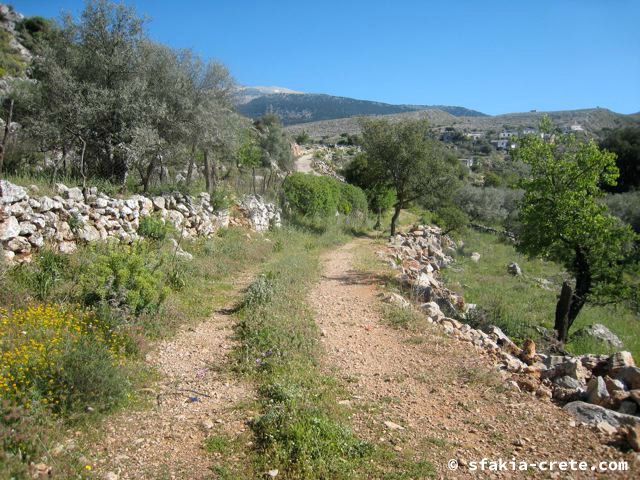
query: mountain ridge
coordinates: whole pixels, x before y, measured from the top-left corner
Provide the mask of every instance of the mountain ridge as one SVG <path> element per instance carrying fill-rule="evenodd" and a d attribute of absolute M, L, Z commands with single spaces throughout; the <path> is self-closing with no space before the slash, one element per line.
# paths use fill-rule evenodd
<path fill-rule="evenodd" d="M 257 96 L 245 102 L 238 102 L 237 108 L 240 113 L 251 118 L 256 118 L 268 113 L 274 113 L 280 116 L 284 125 L 292 125 L 325 120 L 331 120 L 366 115 L 381 115 L 414 112 L 424 110 L 440 110 L 456 116 L 484 117 L 484 113 L 459 106 L 395 104 L 324 94 L 295 92 L 297 93 L 269 93 Z M 250 89 L 253 87 L 244 87 Z"/>

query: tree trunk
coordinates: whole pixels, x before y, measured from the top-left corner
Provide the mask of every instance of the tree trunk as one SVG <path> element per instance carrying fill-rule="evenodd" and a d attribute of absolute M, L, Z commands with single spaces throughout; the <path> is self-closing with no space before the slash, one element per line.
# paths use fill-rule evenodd
<path fill-rule="evenodd" d="M 186 185 L 188 188 L 191 184 L 193 173 L 193 166 L 195 162 L 195 145 L 193 145 L 192 148 L 187 171 L 186 181 Z"/>
<path fill-rule="evenodd" d="M 203 152 L 204 164 L 204 169 L 205 181 L 206 191 L 211 194 L 211 186 L 210 169 L 208 155 L 208 150 L 204 148 Z"/>
<path fill-rule="evenodd" d="M 256 167 L 252 168 L 252 180 L 253 194 L 256 195 L 256 175 L 255 168 Z"/>
<path fill-rule="evenodd" d="M 155 169 L 158 156 L 154 154 L 150 162 L 142 179 L 143 183 L 143 193 L 147 193 L 149 188 L 150 180 L 152 176 Z"/>
<path fill-rule="evenodd" d="M 589 265 L 586 256 L 581 248 L 576 248 L 575 264 L 576 278 L 576 284 L 568 314 L 568 327 L 570 328 L 586 302 L 588 294 L 590 293 L 592 281 Z"/>
<path fill-rule="evenodd" d="M 556 306 L 554 330 L 556 330 L 558 340 L 562 342 L 566 342 L 568 338 L 569 322 L 568 316 L 573 292 L 572 288 L 568 282 L 564 282 L 561 291 L 559 299 Z"/>
<path fill-rule="evenodd" d="M 262 190 L 262 195 L 264 195 L 266 190 L 266 181 L 267 177 L 266 172 L 263 172 Z"/>
<path fill-rule="evenodd" d="M 87 191 L 86 190 L 86 181 L 85 164 L 84 160 L 87 142 L 80 136 L 78 136 L 79 140 L 82 142 L 82 146 L 80 164 L 80 172 L 83 179 L 82 186 L 83 192 Z"/>
<path fill-rule="evenodd" d="M 381 208 L 378 208 L 377 211 L 377 218 L 376 223 L 373 228 L 375 229 L 373 230 L 379 230 L 381 227 Z"/>
<path fill-rule="evenodd" d="M 67 153 L 67 148 L 64 144 L 62 147 L 62 164 L 63 174 L 66 174 L 67 170 L 67 157 L 68 151 Z"/>
<path fill-rule="evenodd" d="M 398 220 L 402 207 L 402 203 L 398 202 L 395 206 L 394 209 L 394 213 L 392 217 L 391 224 L 391 228 L 390 235 L 392 238 L 395 234 L 396 230 L 397 219 Z"/>
<path fill-rule="evenodd" d="M 0 145 L 0 175 L 3 175 L 4 158 L 6 151 L 6 147 L 9 139 L 10 133 L 10 127 L 12 120 L 14 102 L 12 98 L 9 102 L 9 109 L 5 124 L 4 135 L 2 141 Z"/>
<path fill-rule="evenodd" d="M 567 282 L 563 283 L 561 294 L 556 307 L 555 331 L 557 331 L 558 339 L 563 342 L 567 341 L 569 337 L 568 333 L 576 318 L 587 301 L 587 297 L 591 290 L 592 280 L 589 266 L 587 258 L 581 248 L 577 247 L 575 250 L 575 257 L 574 262 L 576 282 L 575 292 L 573 291 Z"/>

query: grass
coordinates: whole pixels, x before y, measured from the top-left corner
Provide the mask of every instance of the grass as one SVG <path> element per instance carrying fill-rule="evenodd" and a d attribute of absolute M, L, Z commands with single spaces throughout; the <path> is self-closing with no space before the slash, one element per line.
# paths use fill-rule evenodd
<path fill-rule="evenodd" d="M 260 414 L 250 423 L 255 439 L 254 473 L 278 468 L 280 478 L 351 478 L 370 453 L 372 447 L 359 439 L 345 426 L 347 410 L 337 404 L 335 399 L 340 397 L 341 388 L 335 379 L 321 372 L 318 365 L 319 349 L 319 333 L 312 313 L 305 301 L 306 293 L 319 276 L 319 255 L 322 249 L 345 241 L 349 237 L 333 229 L 317 235 L 295 229 L 289 229 L 279 233 L 281 243 L 286 247 L 268 263 L 264 274 L 248 288 L 238 316 L 236 333 L 239 344 L 235 353 L 238 371 L 255 379 L 260 399 Z"/>
<path fill-rule="evenodd" d="M 553 328 L 556 299 L 565 274 L 557 264 L 537 259 L 530 259 L 516 252 L 514 247 L 490 234 L 468 231 L 464 238 L 465 245 L 454 265 L 444 271 L 447 286 L 463 295 L 467 303 L 477 304 L 487 312 L 487 321 L 500 327 L 516 340 L 521 341 L 527 338 L 540 339 L 540 334 L 535 327 Z M 581 327 L 601 322 L 619 336 L 627 350 L 631 351 L 636 358 L 640 358 L 640 318 L 623 305 L 607 306 L 586 305 L 569 332 L 574 332 Z M 589 353 L 610 353 L 616 349 L 599 342 L 586 339 L 569 339 L 567 349 L 576 354 Z M 506 266 L 511 262 L 517 262 L 523 270 L 523 277 L 515 277 L 507 273 Z M 477 263 L 468 258 L 472 252 L 479 252 L 482 256 Z M 544 288 L 540 283 L 540 279 L 548 280 L 550 289 Z"/>
<path fill-rule="evenodd" d="M 182 243 L 182 247 L 195 255 L 191 263 L 174 259 L 169 242 L 150 242 L 135 252 L 158 283 L 150 284 L 169 291 L 166 300 L 158 307 L 139 314 L 111 301 L 107 304 L 81 306 L 85 297 L 86 276 L 100 283 L 93 271 L 97 259 L 115 253 L 121 256 L 120 247 L 109 247 L 97 244 L 80 248 L 75 255 L 66 256 L 44 251 L 31 264 L 12 267 L 0 264 L 0 307 L 8 310 L 7 319 L 13 321 L 20 307 L 33 306 L 35 314 L 47 320 L 42 327 L 27 329 L 32 336 L 43 330 L 43 340 L 55 334 L 69 339 L 62 342 L 60 355 L 47 357 L 49 362 L 41 368 L 35 369 L 36 354 L 17 356 L 12 336 L 2 344 L 1 352 L 9 352 L 15 362 L 21 361 L 34 378 L 33 383 L 39 390 L 19 391 L 14 396 L 14 404 L 29 406 L 20 413 L 20 441 L 30 442 L 37 446 L 29 456 L 13 454 L 24 450 L 13 438 L 14 434 L 4 415 L 0 420 L 0 443 L 11 442 L 9 449 L 0 456 L 0 477 L 25 478 L 28 462 L 35 461 L 47 453 L 69 427 L 93 437 L 96 424 L 107 414 L 121 408 L 139 408 L 143 406 L 135 392 L 151 383 L 154 377 L 142 359 L 151 341 L 172 335 L 181 324 L 199 322 L 209 317 L 216 309 L 228 304 L 238 277 L 248 270 L 255 269 L 273 255 L 273 243 L 268 236 L 233 229 L 222 231 L 214 238 Z M 83 468 L 74 458 L 80 455 L 77 450 L 72 454 L 54 459 L 64 463 L 65 474 L 76 479 Z M 82 320 L 86 315 L 94 328 L 75 341 L 66 332 L 84 324 Z M 41 385 L 48 372 L 45 367 L 55 372 L 53 387 L 42 390 Z M 114 355 L 102 345 L 109 339 L 119 339 Z M 77 321 L 63 315 L 68 309 Z M 57 303 L 47 308 L 37 306 L 53 302 Z M 44 405 L 43 398 L 54 407 Z M 48 401 L 50 396 L 60 402 Z"/>

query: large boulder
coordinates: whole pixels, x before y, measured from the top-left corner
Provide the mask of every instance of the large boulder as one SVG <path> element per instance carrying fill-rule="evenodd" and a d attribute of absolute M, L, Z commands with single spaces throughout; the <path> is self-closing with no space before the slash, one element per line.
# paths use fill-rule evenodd
<path fill-rule="evenodd" d="M 582 328 L 576 331 L 572 336 L 575 339 L 582 337 L 586 337 L 594 339 L 598 341 L 606 343 L 614 347 L 619 348 L 623 348 L 623 342 L 612 331 L 602 324 L 594 324 Z"/>
<path fill-rule="evenodd" d="M 520 266 L 516 263 L 512 262 L 508 264 L 507 268 L 507 272 L 512 275 L 515 276 L 520 276 L 522 275 L 522 271 Z"/>
<path fill-rule="evenodd" d="M 615 427 L 619 427 L 625 425 L 636 426 L 640 426 L 640 417 L 619 413 L 615 411 L 607 409 L 603 407 L 580 401 L 575 401 L 569 403 L 562 408 L 572 415 L 579 421 L 584 423 L 596 425 L 602 422 L 606 422 Z"/>
<path fill-rule="evenodd" d="M 9 217 L 1 221 L 0 222 L 0 241 L 6 241 L 12 239 L 16 237 L 20 234 L 20 224 L 16 218 L 10 215 Z"/>
<path fill-rule="evenodd" d="M 631 390 L 640 389 L 640 368 L 631 366 L 627 366 L 619 369 L 615 372 L 615 378 L 622 381 Z"/>
<path fill-rule="evenodd" d="M 15 185 L 10 182 L 6 180 L 0 180 L 0 203 L 7 204 L 12 204 L 27 198 L 27 191 L 23 187 Z"/>
<path fill-rule="evenodd" d="M 610 396 L 605 382 L 603 377 L 598 376 L 592 378 L 587 385 L 587 402 L 597 405 L 602 405 L 606 404 Z"/>
<path fill-rule="evenodd" d="M 611 355 L 608 360 L 608 368 L 609 372 L 615 374 L 619 369 L 630 366 L 633 367 L 635 366 L 635 362 L 631 353 L 627 351 L 620 351 L 622 352 L 617 352 Z"/>

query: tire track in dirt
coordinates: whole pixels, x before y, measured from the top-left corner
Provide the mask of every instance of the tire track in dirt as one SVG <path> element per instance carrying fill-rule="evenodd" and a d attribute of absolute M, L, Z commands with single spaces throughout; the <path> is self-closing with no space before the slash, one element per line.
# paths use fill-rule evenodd
<path fill-rule="evenodd" d="M 638 468 L 637 457 L 602 444 L 600 434 L 589 428 L 576 424 L 570 416 L 548 400 L 539 399 L 527 394 L 506 389 L 499 374 L 481 350 L 445 335 L 439 327 L 427 324 L 418 331 L 395 329 L 386 325 L 382 316 L 376 275 L 354 271 L 355 254 L 365 248 L 374 256 L 375 245 L 369 239 L 359 239 L 323 256 L 324 276 L 308 297 L 315 311 L 325 350 L 324 367 L 346 383 L 350 398 L 340 400 L 353 406 L 352 426 L 360 436 L 389 450 L 410 462 L 431 462 L 438 478 L 472 478 L 480 476 L 514 478 L 524 476 L 539 478 L 604 478 L 593 472 L 541 472 L 533 469 L 528 472 L 470 472 L 468 463 L 486 458 L 533 462 L 575 460 L 579 461 L 628 460 L 631 472 L 616 474 L 615 478 L 634 478 Z M 448 469 L 448 460 L 456 460 L 460 467 L 454 471 Z"/>
<path fill-rule="evenodd" d="M 253 386 L 228 373 L 228 357 L 233 348 L 232 327 L 234 322 L 227 310 L 221 309 L 208 320 L 194 326 L 185 326 L 172 338 L 158 343 L 146 357 L 146 361 L 158 374 L 160 379 L 146 393 L 152 396 L 155 403 L 152 409 L 126 410 L 109 417 L 102 426 L 104 434 L 92 453 L 97 460 L 97 473 L 104 477 L 108 472 L 116 473 L 118 479 L 194 479 L 215 478 L 211 468 L 215 462 L 214 456 L 203 449 L 204 441 L 209 435 L 223 435 L 237 438 L 247 431 L 247 413 L 241 406 L 256 399 Z M 231 308 L 242 290 L 251 280 L 251 276 L 245 275 L 236 280 L 226 308 Z M 239 461 L 239 458 L 226 458 L 225 462 Z"/>

